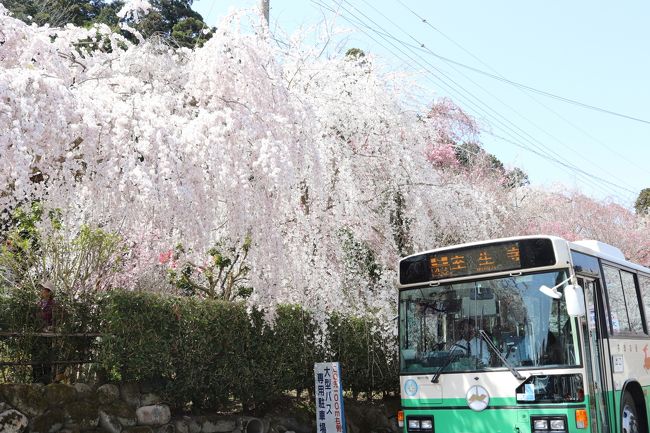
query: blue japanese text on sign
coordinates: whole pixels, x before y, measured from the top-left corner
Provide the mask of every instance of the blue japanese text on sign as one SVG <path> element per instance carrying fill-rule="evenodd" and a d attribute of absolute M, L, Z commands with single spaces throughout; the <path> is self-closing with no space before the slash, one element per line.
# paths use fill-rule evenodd
<path fill-rule="evenodd" d="M 314 370 L 315 377 L 316 403 L 316 413 L 317 433 L 346 433 L 345 417 L 344 413 L 342 385 L 339 362 L 328 362 L 326 363 L 315 363 Z"/>

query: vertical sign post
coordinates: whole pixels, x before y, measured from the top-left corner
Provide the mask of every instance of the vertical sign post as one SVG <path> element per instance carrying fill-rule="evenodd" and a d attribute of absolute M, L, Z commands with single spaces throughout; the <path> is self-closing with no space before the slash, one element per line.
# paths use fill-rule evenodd
<path fill-rule="evenodd" d="M 323 363 L 315 363 L 314 367 L 316 398 L 316 417 L 317 433 L 346 433 L 346 425 L 344 412 L 343 393 L 340 366 L 338 362 L 327 362 Z"/>

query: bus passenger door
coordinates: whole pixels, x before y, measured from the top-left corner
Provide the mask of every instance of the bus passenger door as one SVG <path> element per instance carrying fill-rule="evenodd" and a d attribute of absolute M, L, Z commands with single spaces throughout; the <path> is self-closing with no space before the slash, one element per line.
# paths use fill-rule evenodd
<path fill-rule="evenodd" d="M 610 432 L 610 425 L 607 394 L 608 387 L 606 361 L 609 356 L 609 352 L 605 337 L 606 333 L 602 318 L 605 317 L 602 302 L 599 280 L 578 276 L 578 283 L 584 290 L 586 306 L 586 316 L 580 319 L 585 343 L 585 361 L 590 389 L 589 407 L 591 416 L 589 421 L 593 432 Z"/>

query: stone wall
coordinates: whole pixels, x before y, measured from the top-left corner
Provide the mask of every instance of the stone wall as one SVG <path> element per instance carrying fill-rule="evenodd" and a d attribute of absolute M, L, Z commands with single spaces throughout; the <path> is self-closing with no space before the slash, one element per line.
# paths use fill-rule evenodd
<path fill-rule="evenodd" d="M 74 385 L 60 384 L 41 385 L 37 384 L 0 384 L 0 433 L 202 433 L 315 433 L 315 423 L 306 416 L 295 417 L 285 413 L 271 413 L 260 419 L 251 417 L 218 415 L 173 417 L 169 406 L 156 394 L 137 384 L 130 383 L 118 384 L 106 384 L 95 388 L 79 383 Z M 397 426 L 383 404 L 370 407 L 351 404 L 346 410 L 350 433 L 395 433 Z"/>

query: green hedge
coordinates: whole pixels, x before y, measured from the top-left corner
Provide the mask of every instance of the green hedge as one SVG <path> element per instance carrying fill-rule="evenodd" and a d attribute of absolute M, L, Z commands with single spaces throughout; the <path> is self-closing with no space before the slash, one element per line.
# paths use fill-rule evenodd
<path fill-rule="evenodd" d="M 396 341 L 383 339 L 376 329 L 378 324 L 367 318 L 330 315 L 326 328 L 319 326 L 308 312 L 296 305 L 286 305 L 278 307 L 273 327 L 266 321 L 262 311 L 247 311 L 245 304 L 183 297 L 173 297 L 141 292 L 115 291 L 78 300 L 61 302 L 59 311 L 66 311 L 57 320 L 57 331 L 83 332 L 94 331 L 103 334 L 87 348 L 108 380 L 148 383 L 176 408 L 211 409 L 225 409 L 234 402 L 243 404 L 245 410 L 256 410 L 283 398 L 287 392 L 313 391 L 313 363 L 325 360 L 341 361 L 344 388 L 354 394 L 395 392 L 398 387 Z M 20 291 L 4 291 L 0 308 L 0 330 L 33 330 L 35 297 Z M 0 354 L 4 359 L 28 355 L 34 338 L 0 339 Z M 59 356 L 78 356 L 83 349 L 78 345 L 89 340 L 67 339 Z"/>
<path fill-rule="evenodd" d="M 327 342 L 331 358 L 341 362 L 344 384 L 355 396 L 362 392 L 369 393 L 380 392 L 384 393 L 396 391 L 398 377 L 397 340 L 386 341 L 377 328 L 379 323 L 364 317 L 353 317 L 334 314 L 329 317 Z"/>

